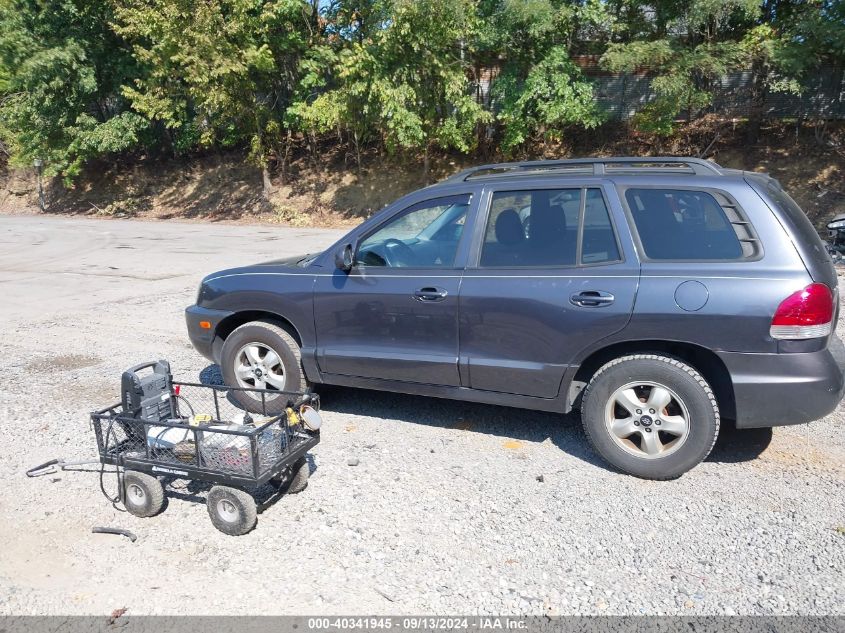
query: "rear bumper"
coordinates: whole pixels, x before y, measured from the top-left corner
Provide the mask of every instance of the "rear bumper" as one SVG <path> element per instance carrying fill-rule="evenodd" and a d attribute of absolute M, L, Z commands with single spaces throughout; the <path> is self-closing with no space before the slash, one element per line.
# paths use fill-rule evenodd
<path fill-rule="evenodd" d="M 839 339 L 833 336 L 827 349 L 808 353 L 762 354 L 723 352 L 717 353 L 725 364 L 732 379 L 736 409 L 736 427 L 741 428 L 767 427 L 807 423 L 821 418 L 832 412 L 838 405 L 845 391 L 845 349 Z"/>
<path fill-rule="evenodd" d="M 190 341 L 196 350 L 206 358 L 216 363 L 220 360 L 216 357 L 219 353 L 219 345 L 215 345 L 217 326 L 226 318 L 235 313 L 227 311 L 211 310 L 194 305 L 185 309 L 186 324 Z M 210 328 L 202 328 L 199 323 L 205 321 L 210 324 Z"/>

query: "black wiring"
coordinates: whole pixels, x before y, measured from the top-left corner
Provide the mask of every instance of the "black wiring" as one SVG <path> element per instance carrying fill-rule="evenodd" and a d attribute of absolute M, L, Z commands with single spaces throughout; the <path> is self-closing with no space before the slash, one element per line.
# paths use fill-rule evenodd
<path fill-rule="evenodd" d="M 100 464 L 99 483 L 101 492 L 112 505 L 115 510 L 122 512 L 126 512 L 125 508 L 121 508 L 118 504 L 123 502 L 123 482 L 121 466 L 122 456 L 118 454 L 117 457 L 118 462 L 115 466 L 115 470 L 117 485 L 117 493 L 114 497 L 108 494 L 105 488 L 104 480 L 106 472 L 105 470 L 106 462 L 102 459 Z M 104 454 L 109 455 L 110 438 L 113 434 L 113 425 L 116 419 L 111 416 L 106 432 L 104 440 Z"/>
<path fill-rule="evenodd" d="M 195 415 L 194 409 L 192 407 L 190 403 L 185 397 L 178 394 L 174 394 L 174 398 L 178 400 L 180 400 L 185 403 L 185 404 L 188 408 L 190 410 L 191 416 Z"/>
<path fill-rule="evenodd" d="M 185 397 L 172 392 L 171 397 L 175 400 L 181 400 L 187 407 L 190 411 L 192 417 L 195 415 L 194 409 L 190 403 Z M 158 443 L 164 435 L 164 434 L 173 429 L 179 427 L 163 427 L 161 431 L 155 435 L 154 439 Z M 187 422 L 187 416 L 184 416 L 178 411 L 178 404 L 172 411 L 175 418 L 182 422 Z M 168 484 L 175 490 L 186 490 L 188 486 L 187 482 L 184 486 L 176 486 L 175 484 L 176 478 Z M 185 437 L 187 438 L 189 432 L 186 428 Z"/>
<path fill-rule="evenodd" d="M 108 493 L 105 488 L 106 462 L 101 459 L 100 463 L 99 482 L 100 489 L 102 493 L 115 509 L 121 512 L 126 512 L 126 509 L 119 506 L 124 502 L 123 491 L 123 456 L 121 452 L 115 451 L 115 457 L 116 461 L 114 474 L 116 473 L 117 493 L 114 497 Z M 117 420 L 117 416 L 111 416 L 109 421 L 104 438 L 104 454 L 108 455 L 112 446 L 110 443 L 114 437 L 114 449 L 118 447 L 117 436 L 113 429 L 113 425 Z M 183 402 L 190 412 L 192 416 L 196 415 L 190 402 L 185 397 L 174 393 L 172 397 Z M 155 440 L 160 440 L 162 435 L 174 427 L 166 427 L 156 436 Z M 178 415 L 178 408 L 173 413 Z M 148 441 L 145 436 L 144 441 Z"/>

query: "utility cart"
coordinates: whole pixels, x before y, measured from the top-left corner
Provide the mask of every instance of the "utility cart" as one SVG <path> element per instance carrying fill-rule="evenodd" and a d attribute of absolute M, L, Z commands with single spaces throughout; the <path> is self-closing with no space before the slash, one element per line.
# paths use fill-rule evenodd
<path fill-rule="evenodd" d="M 115 466 L 118 470 L 119 498 L 132 515 L 149 518 L 161 512 L 165 504 L 164 488 L 159 477 L 202 481 L 212 484 L 207 497 L 207 507 L 213 526 L 228 535 L 240 535 L 249 532 L 257 522 L 256 490 L 269 483 L 281 493 L 297 493 L 307 486 L 309 468 L 305 454 L 320 441 L 319 397 L 312 393 L 297 393 L 173 381 L 167 361 L 159 361 L 134 367 L 123 373 L 121 402 L 91 414 L 101 463 Z M 241 402 L 251 403 L 247 412 Z"/>

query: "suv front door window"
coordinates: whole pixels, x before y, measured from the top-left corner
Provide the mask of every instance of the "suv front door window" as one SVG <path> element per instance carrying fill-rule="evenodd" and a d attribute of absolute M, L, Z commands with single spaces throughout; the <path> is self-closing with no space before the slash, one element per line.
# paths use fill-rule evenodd
<path fill-rule="evenodd" d="M 427 199 L 403 209 L 364 235 L 356 252 L 354 265 L 349 274 L 337 270 L 333 275 L 318 276 L 315 282 L 314 311 L 320 371 L 336 376 L 332 381 L 339 383 L 357 378 L 390 380 L 454 386 L 460 385 L 457 363 L 458 347 L 458 294 L 461 276 L 458 259 L 463 257 L 460 247 L 473 201 L 470 193 Z"/>
<path fill-rule="evenodd" d="M 403 267 L 422 268 L 449 268 L 453 266 L 469 206 L 469 195 L 459 195 L 422 202 L 412 206 L 365 238 L 358 250 L 355 263 L 360 266 L 399 268 Z"/>

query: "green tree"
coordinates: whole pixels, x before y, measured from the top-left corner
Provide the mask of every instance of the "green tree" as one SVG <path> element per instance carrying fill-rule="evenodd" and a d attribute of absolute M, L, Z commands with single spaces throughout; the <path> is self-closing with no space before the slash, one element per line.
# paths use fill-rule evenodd
<path fill-rule="evenodd" d="M 373 89 L 381 109 L 381 126 L 389 146 L 423 150 L 423 174 L 427 181 L 430 164 L 430 150 L 434 148 L 452 149 L 467 152 L 475 145 L 477 125 L 490 118 L 471 93 L 467 78 L 468 60 L 467 44 L 475 29 L 474 1 L 470 0 L 394 0 L 386 28 L 379 32 L 372 45 Z"/>
<path fill-rule="evenodd" d="M 818 68 L 818 64 L 842 64 L 845 59 L 845 0 L 764 0 L 762 22 L 772 27 L 774 37 L 778 38 L 778 60 L 788 71 L 798 75 L 805 75 Z"/>
<path fill-rule="evenodd" d="M 795 0 L 796 4 L 781 22 L 777 51 L 779 65 L 787 75 L 791 75 L 802 88 L 808 83 L 817 83 L 821 75 L 819 67 L 824 67 L 824 76 L 832 80 L 830 87 L 834 94 L 841 92 L 845 65 L 845 0 L 809 0 L 805 2 Z M 820 120 L 814 128 L 819 141 L 823 140 L 831 113 L 824 109 L 820 114 Z"/>
<path fill-rule="evenodd" d="M 29 165 L 34 158 L 45 159 L 47 172 L 71 181 L 91 158 L 118 155 L 140 147 L 182 152 L 233 147 L 248 149 L 249 159 L 262 168 L 266 194 L 270 189 L 269 170 L 275 159 L 284 167 L 298 133 L 304 136 L 315 159 L 319 143 L 331 133 L 353 150 L 360 171 L 362 148 L 376 142 L 392 151 L 421 152 L 426 179 L 432 149 L 473 151 L 483 125 L 496 121 L 487 138 L 505 153 L 514 153 L 534 142 L 560 138 L 570 126 L 595 127 L 602 119 L 591 84 L 581 70 L 579 56 L 602 54 L 602 65 L 615 72 L 651 71 L 654 96 L 634 117 L 637 127 L 668 135 L 682 114 L 691 119 L 710 107 L 719 80 L 734 69 L 752 70 L 749 139 L 755 140 L 769 92 L 780 90 L 799 91 L 819 80 L 818 66 L 830 67 L 829 77 L 841 77 L 845 64 L 845 0 L 423 0 L 20 0 L 0 0 L 0 149 L 14 164 Z"/>
<path fill-rule="evenodd" d="M 355 153 L 357 168 L 360 176 L 362 166 L 361 149 L 379 130 L 382 112 L 382 104 L 379 98 L 382 78 L 378 73 L 378 67 L 369 48 L 354 41 L 348 48 L 342 48 L 339 53 L 325 49 L 316 49 L 309 54 L 301 83 L 302 98 L 293 104 L 288 111 L 288 122 L 312 137 L 338 128 L 346 131 Z M 333 88 L 327 87 L 330 80 Z"/>
<path fill-rule="evenodd" d="M 559 139 L 565 126 L 579 125 L 588 129 L 596 127 L 603 119 L 603 115 L 596 104 L 592 85 L 584 79 L 580 70 L 571 60 L 568 51 L 563 47 L 555 47 L 541 61 L 531 67 L 525 80 L 521 81 L 512 67 L 505 71 L 496 82 L 494 90 L 501 108 L 498 117 L 505 129 L 501 147 L 507 153 L 511 153 L 536 133 L 548 138 Z"/>
<path fill-rule="evenodd" d="M 114 26 L 117 32 L 131 42 L 133 54 L 143 72 L 123 87 L 123 94 L 136 110 L 152 121 L 160 123 L 172 136 L 174 149 L 178 151 L 196 148 L 247 146 L 251 160 L 262 169 L 265 197 L 270 191 L 268 156 L 278 145 L 282 131 L 280 122 L 296 86 L 299 58 L 304 51 L 313 25 L 311 4 L 298 0 L 132 0 L 117 5 Z"/>
<path fill-rule="evenodd" d="M 504 129 L 501 146 L 505 153 L 512 153 L 537 135 L 545 139 L 559 139 L 567 126 L 595 127 L 604 118 L 596 105 L 592 86 L 571 58 L 578 47 L 587 52 L 599 45 L 614 28 L 614 20 L 600 0 L 587 0 L 583 2 L 565 2 L 561 0 L 483 0 L 479 6 L 482 25 L 479 30 L 477 47 L 485 65 L 500 66 L 501 70 L 492 87 L 490 107 L 497 112 L 497 119 Z"/>
<path fill-rule="evenodd" d="M 437 148 L 467 152 L 474 146 L 478 124 L 490 118 L 472 95 L 467 77 L 468 60 L 467 43 L 473 33 L 475 16 L 472 0 L 394 0 L 381 6 L 383 13 L 379 28 L 371 27 L 362 38 L 353 29 L 350 46 L 339 56 L 334 72 L 334 86 L 314 102 L 352 132 L 360 140 L 374 127 L 390 149 L 418 150 L 423 152 L 423 176 L 427 180 L 430 167 L 430 150 Z"/>
<path fill-rule="evenodd" d="M 300 67 L 300 81 L 295 100 L 287 110 L 286 121 L 290 127 L 303 133 L 309 141 L 312 160 L 316 160 L 316 138 L 334 129 L 346 133 L 355 153 L 357 169 L 361 175 L 361 147 L 378 134 L 380 107 L 373 91 L 373 84 L 375 79 L 372 46 L 374 38 L 383 28 L 390 14 L 391 0 L 333 0 L 324 5 L 322 15 L 325 26 L 322 40 L 310 48 L 302 60 Z"/>
<path fill-rule="evenodd" d="M 768 20 L 747 31 L 741 42 L 740 59 L 743 65 L 751 69 L 752 78 L 748 124 L 746 137 L 749 145 L 757 142 L 761 125 L 765 114 L 765 104 L 767 96 L 772 92 L 789 92 L 796 94 L 801 92 L 798 68 L 790 59 L 789 43 Z"/>
<path fill-rule="evenodd" d="M 28 166 L 36 157 L 45 160 L 45 175 L 61 175 L 68 184 L 80 171 L 86 161 L 94 157 L 120 152 L 135 147 L 140 143 L 146 124 L 143 118 L 130 111 L 118 91 L 119 85 L 136 70 L 126 45 L 108 28 L 112 13 L 108 4 L 92 0 L 60 0 L 49 2 L 37 2 L 33 0 L 0 0 L 0 68 L 4 69 L 0 92 L 0 133 L 14 164 Z"/>
<path fill-rule="evenodd" d="M 642 15 L 651 10 L 653 17 L 634 20 L 629 24 L 636 27 L 633 41 L 611 43 L 602 59 L 603 66 L 615 72 L 632 72 L 645 66 L 655 74 L 651 85 L 656 97 L 638 113 L 634 120 L 635 125 L 642 129 L 660 134 L 670 134 L 674 128 L 674 123 L 680 113 L 685 112 L 690 119 L 712 102 L 714 82 L 723 76 L 743 59 L 741 36 L 759 14 L 758 0 L 691 0 L 685 4 L 659 0 L 655 3 L 639 1 L 636 11 Z"/>
<path fill-rule="evenodd" d="M 326 24 L 326 42 L 339 48 L 347 43 L 355 43 L 362 44 L 366 41 L 371 40 L 377 32 L 383 28 L 390 15 L 392 0 L 329 0 L 325 5 L 323 13 Z"/>

